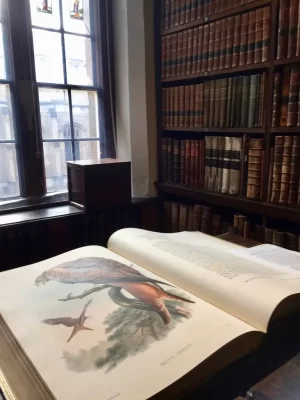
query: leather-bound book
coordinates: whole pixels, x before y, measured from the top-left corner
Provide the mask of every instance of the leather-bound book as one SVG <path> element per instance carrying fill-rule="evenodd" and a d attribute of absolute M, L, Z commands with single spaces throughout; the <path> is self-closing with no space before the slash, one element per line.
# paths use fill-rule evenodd
<path fill-rule="evenodd" d="M 195 146 L 194 169 L 194 187 L 199 187 L 200 169 L 200 142 L 199 140 L 195 140 Z"/>
<path fill-rule="evenodd" d="M 197 3 L 198 3 L 197 10 L 197 19 L 202 19 L 204 16 L 204 0 L 198 0 Z"/>
<path fill-rule="evenodd" d="M 244 140 L 240 137 L 233 137 L 232 140 L 232 147 L 230 161 L 230 177 L 229 194 L 234 195 L 236 195 L 240 193 L 240 182 L 241 160 L 242 144 L 242 140 Z"/>
<path fill-rule="evenodd" d="M 265 229 L 264 227 L 259 225 L 255 225 L 254 236 L 254 240 L 259 241 L 257 242 L 264 243 L 265 241 Z"/>
<path fill-rule="evenodd" d="M 215 92 L 214 90 L 215 98 L 214 111 L 213 122 L 212 126 L 215 127 L 219 127 L 220 123 L 220 112 L 221 94 L 221 79 L 219 79 L 215 81 Z"/>
<path fill-rule="evenodd" d="M 205 177 L 204 188 L 208 190 L 211 190 L 212 171 L 212 167 L 213 147 L 213 137 L 211 136 L 206 136 L 205 139 Z"/>
<path fill-rule="evenodd" d="M 167 88 L 163 88 L 162 91 L 162 127 L 166 127 L 166 114 L 167 112 L 166 93 L 168 89 Z"/>
<path fill-rule="evenodd" d="M 241 127 L 248 127 L 249 104 L 250 90 L 250 75 L 247 75 L 242 77 L 242 91 L 241 110 Z"/>
<path fill-rule="evenodd" d="M 178 32 L 177 37 L 177 61 L 176 76 L 180 76 L 182 75 L 183 61 L 183 34 L 182 32 Z"/>
<path fill-rule="evenodd" d="M 256 27 L 256 11 L 250 11 L 249 14 L 248 34 L 248 38 L 247 55 L 247 64 L 253 64 L 254 62 L 255 43 Z"/>
<path fill-rule="evenodd" d="M 270 35 L 271 15 L 271 10 L 269 6 L 263 8 L 263 28 L 262 47 L 262 62 L 268 61 L 269 57 L 269 51 Z"/>
<path fill-rule="evenodd" d="M 272 115 L 272 127 L 276 127 L 279 125 L 280 109 L 280 94 L 281 78 L 281 74 L 282 73 L 278 72 L 274 74 L 274 78 L 273 95 Z"/>
<path fill-rule="evenodd" d="M 291 168 L 292 150 L 293 142 L 293 137 L 291 136 L 285 136 L 284 139 L 283 155 L 282 162 L 281 180 L 280 191 L 279 203 L 288 203 L 289 189 L 290 178 Z"/>
<path fill-rule="evenodd" d="M 201 90 L 201 86 L 202 85 L 199 84 L 195 85 L 195 110 L 194 125 L 196 128 L 200 127 L 200 114 Z"/>
<path fill-rule="evenodd" d="M 169 108 L 170 112 L 169 113 L 169 125 L 170 127 L 174 127 L 174 87 L 170 87 L 172 88 L 169 88 L 169 96 L 170 94 L 169 103 L 170 107 Z"/>
<path fill-rule="evenodd" d="M 193 21 L 195 21 L 197 18 L 197 2 L 198 4 L 197 0 L 192 0 L 191 5 L 191 16 L 190 20 Z"/>
<path fill-rule="evenodd" d="M 203 46 L 204 36 L 203 31 L 204 33 L 204 29 L 203 25 L 202 25 L 198 27 L 198 40 L 197 59 L 197 71 L 195 72 L 199 73 L 202 71 L 202 67 L 203 51 Z"/>
<path fill-rule="evenodd" d="M 168 138 L 170 139 L 167 139 L 167 158 L 168 156 L 167 163 L 168 167 L 167 180 L 168 182 L 172 182 L 173 178 L 173 146 L 172 139 Z"/>
<path fill-rule="evenodd" d="M 215 102 L 215 92 L 216 82 L 215 80 L 211 80 L 210 82 L 209 80 L 209 93 L 210 91 L 209 100 L 209 120 L 208 125 L 209 127 L 213 127 L 214 123 Z"/>
<path fill-rule="evenodd" d="M 230 127 L 232 107 L 233 89 L 233 78 L 228 78 L 227 97 L 227 105 L 226 114 L 225 127 Z"/>
<path fill-rule="evenodd" d="M 218 236 L 220 234 L 221 226 L 221 216 L 216 214 L 213 214 L 212 217 L 211 230 L 211 234 L 214 236 Z"/>
<path fill-rule="evenodd" d="M 185 231 L 187 230 L 188 214 L 188 206 L 183 204 L 180 204 L 179 208 L 179 232 Z"/>
<path fill-rule="evenodd" d="M 170 36 L 172 36 L 171 43 L 171 76 L 176 76 L 177 68 L 177 33 L 175 33 Z"/>
<path fill-rule="evenodd" d="M 167 41 L 166 43 L 167 37 L 165 36 L 164 35 L 161 39 L 161 78 L 165 78 L 166 76 L 166 47 Z"/>
<path fill-rule="evenodd" d="M 194 28 L 193 31 L 193 37 L 192 56 L 192 64 L 191 73 L 194 74 L 197 72 L 198 50 L 198 28 Z"/>
<path fill-rule="evenodd" d="M 210 0 L 203 0 L 204 6 L 203 15 L 204 17 L 208 17 L 209 13 L 209 4 Z"/>
<path fill-rule="evenodd" d="M 295 233 L 290 233 L 286 232 L 285 235 L 286 241 L 286 245 L 287 249 L 291 250 L 292 251 L 298 251 L 298 235 L 294 234 Z"/>
<path fill-rule="evenodd" d="M 300 6 L 298 9 L 298 15 L 297 30 L 297 34 L 296 51 L 296 56 L 300 56 Z"/>
<path fill-rule="evenodd" d="M 238 235 L 242 237 L 244 237 L 244 233 L 245 223 L 247 219 L 247 217 L 243 215 L 239 215 L 238 218 Z"/>
<path fill-rule="evenodd" d="M 173 183 L 179 184 L 180 182 L 180 141 L 176 139 L 177 140 L 173 140 Z"/>
<path fill-rule="evenodd" d="M 191 86 L 187 85 L 185 87 L 185 93 L 184 97 L 185 99 L 184 116 L 184 125 L 185 127 L 189 127 L 190 119 L 190 87 Z"/>
<path fill-rule="evenodd" d="M 201 232 L 208 234 L 210 234 L 211 230 L 211 208 L 209 207 L 203 206 L 201 224 Z"/>
<path fill-rule="evenodd" d="M 188 32 L 188 39 L 187 56 L 187 66 L 186 73 L 187 75 L 191 74 L 192 70 L 192 64 L 193 46 L 193 29 L 189 29 Z"/>
<path fill-rule="evenodd" d="M 251 222 L 247 221 L 245 221 L 244 228 L 244 237 L 250 239 L 254 238 L 253 237 L 252 229 L 252 225 Z"/>
<path fill-rule="evenodd" d="M 273 146 L 270 150 L 270 154 L 269 169 L 268 186 L 268 201 L 271 201 L 272 194 L 273 178 L 274 160 L 274 148 Z"/>
<path fill-rule="evenodd" d="M 229 68 L 232 67 L 233 52 L 234 34 L 234 17 L 228 17 L 227 22 L 227 29 L 226 48 L 226 55 L 225 68 Z"/>
<path fill-rule="evenodd" d="M 279 14 L 278 36 L 278 38 L 277 59 L 285 58 L 287 56 L 288 44 L 289 22 L 289 12 L 290 0 L 280 0 L 279 5 L 280 5 Z"/>
<path fill-rule="evenodd" d="M 229 193 L 230 177 L 230 163 L 231 159 L 232 141 L 232 137 L 225 137 L 225 147 L 223 163 L 222 187 L 222 193 Z"/>
<path fill-rule="evenodd" d="M 181 140 L 180 143 L 180 184 L 184 185 L 185 183 L 185 155 L 186 145 L 185 140 Z"/>
<path fill-rule="evenodd" d="M 234 127 L 241 127 L 241 111 L 243 95 L 243 77 L 237 77 L 236 96 L 235 110 L 234 121 Z"/>
<path fill-rule="evenodd" d="M 235 120 L 237 113 L 237 109 L 238 105 L 237 101 L 238 83 L 240 77 L 233 77 L 232 83 L 232 87 L 231 104 L 230 115 L 227 122 L 229 127 L 234 127 L 235 125 Z"/>
<path fill-rule="evenodd" d="M 186 4 L 186 0 L 180 0 L 180 25 L 183 24 L 185 24 L 185 12 Z"/>
<path fill-rule="evenodd" d="M 220 136 L 218 139 L 218 164 L 217 171 L 216 186 L 215 190 L 219 193 L 222 193 L 222 189 L 223 169 L 223 164 L 225 148 L 225 138 L 224 136 Z"/>
<path fill-rule="evenodd" d="M 284 247 L 285 247 L 285 233 L 277 230 L 273 230 L 273 244 L 277 246 Z"/>
<path fill-rule="evenodd" d="M 209 115 L 210 97 L 210 83 L 211 82 L 208 81 L 204 82 L 204 106 L 203 104 L 204 112 L 204 118 L 203 125 L 204 127 L 208 127 L 209 123 Z"/>
<path fill-rule="evenodd" d="M 168 139 L 166 138 L 162 138 L 161 143 L 162 152 L 161 155 L 162 175 L 162 179 L 164 183 L 165 182 L 167 181 L 168 171 Z"/>
<path fill-rule="evenodd" d="M 289 95 L 288 105 L 287 126 L 291 127 L 292 126 L 297 126 L 298 114 L 299 91 L 300 77 L 300 64 L 298 63 L 292 65 L 290 80 Z"/>
<path fill-rule="evenodd" d="M 203 41 L 203 50 L 202 63 L 201 72 L 206 72 L 208 67 L 208 61 L 209 43 L 209 30 L 210 25 L 206 24 L 205 26 L 204 24 Z"/>
<path fill-rule="evenodd" d="M 177 86 L 175 87 L 174 88 L 174 112 L 173 125 L 174 127 L 178 127 L 179 125 L 179 114 L 180 104 L 179 91 L 179 87 Z"/>
<path fill-rule="evenodd" d="M 185 143 L 185 185 L 188 186 L 190 185 L 190 176 L 191 158 L 191 140 L 186 140 Z"/>
<path fill-rule="evenodd" d="M 213 70 L 218 70 L 219 68 L 220 60 L 221 40 L 221 29 L 222 23 L 221 25 L 221 20 L 215 22 L 215 38 L 214 45 L 213 64 Z"/>
<path fill-rule="evenodd" d="M 299 180 L 298 189 L 298 196 L 297 205 L 300 205 L 300 182 Z"/>
<path fill-rule="evenodd" d="M 246 64 L 247 60 L 248 43 L 249 19 L 249 13 L 244 13 L 243 15 L 242 13 L 241 30 L 241 39 L 240 48 L 239 65 L 242 66 Z"/>
<path fill-rule="evenodd" d="M 172 202 L 172 207 L 171 224 L 171 229 L 173 233 L 178 232 L 179 228 L 179 216 L 180 204 L 175 202 Z"/>
<path fill-rule="evenodd" d="M 187 72 L 187 65 L 188 47 L 188 31 L 186 30 L 183 31 L 182 48 L 182 62 L 181 71 L 181 75 L 185 75 Z"/>
<path fill-rule="evenodd" d="M 220 48 L 220 52 L 219 69 L 223 69 L 225 68 L 226 58 L 226 47 L 227 33 L 227 29 L 228 19 L 222 19 L 221 22 L 221 35 Z"/>
<path fill-rule="evenodd" d="M 170 23 L 169 27 L 171 28 L 175 26 L 175 0 L 170 0 Z"/>
<path fill-rule="evenodd" d="M 232 67 L 236 67 L 239 66 L 240 47 L 241 39 L 241 24 L 242 18 L 241 14 L 239 14 L 234 17 L 234 35 L 233 50 Z"/>
<path fill-rule="evenodd" d="M 221 12 L 221 0 L 216 0 L 215 7 L 215 12 L 216 14 L 220 12 Z"/>
<path fill-rule="evenodd" d="M 178 122 L 178 126 L 180 127 L 184 127 L 185 108 L 185 88 L 184 86 L 180 86 L 179 89 L 179 105 Z"/>
<path fill-rule="evenodd" d="M 211 177 L 209 190 L 216 191 L 216 182 L 217 178 L 218 162 L 219 153 L 218 142 L 218 136 L 213 136 L 212 139 L 212 150 L 211 169 Z"/>
<path fill-rule="evenodd" d="M 209 26 L 209 38 L 208 57 L 208 65 L 207 70 L 210 71 L 213 69 L 214 50 L 215 38 L 215 22 L 211 22 Z"/>
<path fill-rule="evenodd" d="M 187 23 L 191 21 L 191 8 L 192 0 L 186 0 L 185 15 L 185 23 Z"/>
<path fill-rule="evenodd" d="M 263 145 L 264 139 L 249 139 L 248 146 L 249 146 L 248 157 L 248 161 L 247 184 L 247 192 L 246 197 L 253 199 L 260 199 L 261 177 L 262 153 L 263 149 Z"/>
<path fill-rule="evenodd" d="M 180 0 L 175 0 L 175 13 L 174 22 L 175 26 L 178 26 L 180 23 L 180 10 L 181 12 L 180 8 L 181 4 L 180 5 Z"/>
<path fill-rule="evenodd" d="M 187 231 L 193 231 L 194 225 L 194 206 L 189 206 L 188 209 L 187 227 Z"/>
<path fill-rule="evenodd" d="M 172 35 L 167 35 L 166 38 L 166 62 L 165 75 L 166 77 L 170 77 L 171 75 L 171 60 L 172 42 Z"/>
<path fill-rule="evenodd" d="M 293 136 L 292 152 L 291 157 L 291 165 L 290 176 L 289 189 L 288 204 L 296 205 L 297 203 L 298 190 L 299 174 L 300 152 L 300 136 L 296 135 L 298 136 Z"/>
<path fill-rule="evenodd" d="M 273 244 L 273 230 L 269 228 L 265 228 L 265 243 L 268 244 Z"/>
<path fill-rule="evenodd" d="M 199 205 L 195 205 L 194 208 L 194 218 L 193 231 L 200 231 L 201 227 L 202 219 L 202 212 L 203 206 Z"/>
<path fill-rule="evenodd" d="M 234 214 L 233 219 L 233 225 L 234 231 L 233 229 L 232 233 L 238 234 L 239 222 L 239 214 Z"/>
<path fill-rule="evenodd" d="M 228 80 L 224 78 L 225 79 L 221 79 L 220 101 L 220 121 L 219 125 L 222 129 L 223 128 L 226 126 L 226 121 L 227 101 L 227 96 Z"/>
<path fill-rule="evenodd" d="M 209 2 L 208 15 L 213 15 L 215 12 L 215 4 L 216 0 L 210 0 Z"/>
<path fill-rule="evenodd" d="M 298 104 L 297 119 L 297 126 L 300 126 L 300 86 L 299 84 L 299 89 Z"/>
<path fill-rule="evenodd" d="M 166 111 L 165 126 L 168 127 L 170 126 L 170 90 L 171 89 L 167 88 L 165 90 L 165 103 Z"/>
<path fill-rule="evenodd" d="M 289 65 L 285 67 L 284 66 L 283 75 L 282 93 L 281 100 L 280 123 L 280 126 L 283 127 L 287 126 L 288 108 L 289 98 L 290 88 L 291 70 L 291 66 Z"/>
<path fill-rule="evenodd" d="M 272 189 L 271 202 L 275 203 L 279 202 L 280 195 L 281 179 L 282 167 L 284 143 L 284 137 L 282 136 L 276 136 L 275 139 L 274 155 L 273 170 L 272 185 Z"/>
<path fill-rule="evenodd" d="M 169 29 L 170 25 L 170 0 L 165 0 L 164 3 L 164 29 Z"/>
<path fill-rule="evenodd" d="M 248 128 L 252 128 L 255 127 L 255 119 L 257 108 L 257 94 L 259 91 L 259 81 L 260 75 L 251 75 L 250 82 L 250 86 L 249 105 L 248 126 Z"/>
<path fill-rule="evenodd" d="M 200 85 L 200 124 L 200 128 L 203 128 L 204 124 L 204 85 L 202 82 Z"/>
<path fill-rule="evenodd" d="M 297 40 L 298 18 L 299 0 L 290 0 L 289 15 L 289 19 L 288 40 L 288 46 L 287 57 L 292 57 L 296 55 Z"/>
<path fill-rule="evenodd" d="M 265 82 L 266 74 L 264 73 L 260 75 L 260 82 L 259 89 L 257 93 L 258 94 L 257 117 L 255 122 L 256 122 L 255 126 L 258 127 L 263 127 L 264 125 L 264 98 Z"/>
<path fill-rule="evenodd" d="M 190 85 L 190 94 L 189 111 L 189 125 L 190 127 L 194 127 L 195 111 L 195 85 Z"/>
<path fill-rule="evenodd" d="M 262 8 L 258 8 L 257 10 L 256 8 L 256 12 L 255 19 L 256 17 L 255 36 L 255 40 L 254 59 L 254 63 L 260 63 L 262 60 L 262 50 L 263 30 L 263 10 Z"/>
<path fill-rule="evenodd" d="M 191 140 L 191 155 L 190 162 L 191 160 L 190 167 L 190 186 L 193 187 L 195 183 L 195 140 Z"/>

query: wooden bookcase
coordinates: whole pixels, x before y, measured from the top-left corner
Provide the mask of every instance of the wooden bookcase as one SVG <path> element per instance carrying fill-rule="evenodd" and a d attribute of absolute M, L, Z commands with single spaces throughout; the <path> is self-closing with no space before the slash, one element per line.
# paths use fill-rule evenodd
<path fill-rule="evenodd" d="M 255 0 L 249 3 L 239 6 L 165 30 L 161 30 L 161 8 L 164 2 L 157 0 L 155 4 L 156 75 L 157 79 L 157 114 L 158 136 L 159 176 L 157 187 L 162 196 L 176 196 L 190 200 L 203 201 L 209 204 L 218 206 L 220 205 L 243 212 L 257 213 L 262 216 L 296 222 L 300 222 L 300 206 L 293 206 L 286 204 L 275 204 L 268 201 L 268 187 L 271 159 L 271 149 L 274 145 L 274 136 L 279 135 L 300 135 L 300 126 L 292 127 L 272 127 L 273 82 L 275 72 L 283 69 L 288 64 L 300 63 L 300 56 L 294 56 L 290 58 L 276 59 L 280 0 Z M 162 178 L 162 138 L 180 139 L 191 138 L 198 139 L 204 136 L 225 136 L 230 134 L 240 135 L 246 138 L 264 138 L 263 180 L 261 200 L 253 200 L 241 195 L 229 195 L 192 187 L 187 187 L 183 185 L 164 182 Z M 161 78 L 161 40 L 163 36 L 188 29 L 197 27 L 232 16 L 266 6 L 270 6 L 271 12 L 269 51 L 268 61 L 259 63 L 193 74 Z M 173 127 L 163 128 L 162 123 L 162 89 L 186 84 L 190 85 L 204 82 L 208 80 L 231 77 L 260 72 L 265 72 L 266 76 L 263 101 L 265 113 L 264 128 L 185 128 Z"/>

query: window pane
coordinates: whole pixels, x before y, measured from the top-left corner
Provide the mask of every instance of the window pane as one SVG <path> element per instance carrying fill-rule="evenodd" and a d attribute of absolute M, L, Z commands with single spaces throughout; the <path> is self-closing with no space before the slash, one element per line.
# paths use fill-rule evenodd
<path fill-rule="evenodd" d="M 7 143 L 0 143 L 0 198 L 14 197 L 19 196 L 20 192 L 19 191 L 19 184 L 17 164 L 16 157 L 16 149 L 15 144 Z"/>
<path fill-rule="evenodd" d="M 10 90 L 8 85 L 0 85 L 0 140 L 14 140 L 14 135 L 12 117 L 12 111 L 10 94 Z"/>
<path fill-rule="evenodd" d="M 99 138 L 98 104 L 97 93 L 93 91 L 72 91 L 72 107 L 73 111 L 74 133 L 74 138 Z"/>
<path fill-rule="evenodd" d="M 33 29 L 34 49 L 35 54 L 36 76 L 38 82 L 53 83 L 64 83 L 63 70 L 62 52 L 61 39 L 61 34 L 39 30 L 40 29 Z"/>
<path fill-rule="evenodd" d="M 91 35 L 90 24 L 90 3 L 94 3 L 87 0 L 63 0 L 63 25 L 65 31 L 83 34 Z"/>
<path fill-rule="evenodd" d="M 4 40 L 3 33 L 3 26 L 1 22 L 0 25 L 0 79 L 7 79 L 7 75 L 5 61 L 4 43 L 3 40 Z"/>
<path fill-rule="evenodd" d="M 46 88 L 39 88 L 39 94 L 40 108 L 42 129 L 43 139 L 71 139 L 71 127 L 70 122 L 69 109 L 68 94 L 66 90 L 61 90 Z"/>
<path fill-rule="evenodd" d="M 46 28 L 59 29 L 60 27 L 60 19 L 59 4 L 59 0 L 30 0 L 32 25 L 38 26 Z"/>
<path fill-rule="evenodd" d="M 76 141 L 75 144 L 75 159 L 78 160 L 100 159 L 100 154 L 101 156 L 100 149 L 100 142 L 97 140 L 93 141 Z"/>
<path fill-rule="evenodd" d="M 66 161 L 72 161 L 72 149 L 71 142 L 44 142 L 44 150 L 45 168 L 46 176 L 47 192 L 51 192 L 65 190 L 67 187 L 67 174 Z"/>
<path fill-rule="evenodd" d="M 67 68 L 67 78 L 68 84 L 83 85 L 89 86 L 93 85 L 93 71 L 92 54 L 91 39 L 83 37 L 72 35 L 65 35 L 66 58 Z"/>

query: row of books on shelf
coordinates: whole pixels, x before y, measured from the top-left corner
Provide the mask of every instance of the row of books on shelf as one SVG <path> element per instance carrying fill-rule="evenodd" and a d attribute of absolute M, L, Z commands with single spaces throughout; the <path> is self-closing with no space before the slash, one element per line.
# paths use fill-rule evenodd
<path fill-rule="evenodd" d="M 273 98 L 272 127 L 280 126 L 283 127 L 288 126 L 286 127 L 300 126 L 300 95 L 299 97 L 300 89 L 300 64 L 298 63 L 283 67 L 283 71 L 274 73 Z"/>
<path fill-rule="evenodd" d="M 257 63 L 268 61 L 270 26 L 270 6 L 263 8 L 259 8 L 250 12 L 230 17 L 191 29 L 168 35 L 162 36 L 161 43 L 161 61 L 162 69 L 161 74 L 162 78 L 173 77 L 211 71 Z"/>
<path fill-rule="evenodd" d="M 218 127 L 225 128 L 244 127 L 251 128 L 264 126 L 264 109 L 263 105 L 265 85 L 265 74 L 257 74 L 207 81 L 200 84 L 163 88 L 162 95 L 162 125 L 167 128 L 174 127 L 178 128 L 191 127 L 195 128 Z"/>
<path fill-rule="evenodd" d="M 300 251 L 300 237 L 298 233 L 285 232 L 281 229 L 276 229 L 267 228 L 261 225 L 255 224 L 248 220 L 247 216 L 238 214 L 231 216 L 224 216 L 218 213 L 215 213 L 212 207 L 200 204 L 190 205 L 172 201 L 165 201 L 164 206 L 164 228 L 165 232 L 194 231 L 198 231 L 215 236 L 225 233 L 229 233 L 257 241 L 261 243 L 273 244 L 294 251 Z"/>
<path fill-rule="evenodd" d="M 255 0 L 204 0 L 206 1 L 198 0 L 164 0 L 162 3 L 161 13 L 162 19 L 162 29 L 168 29 L 183 24 L 207 17 L 214 14 L 242 5 L 253 2 Z"/>
<path fill-rule="evenodd" d="M 279 3 L 280 7 L 279 12 L 278 37 L 277 59 L 281 59 L 296 56 L 300 56 L 300 4 L 299 0 L 280 0 Z"/>

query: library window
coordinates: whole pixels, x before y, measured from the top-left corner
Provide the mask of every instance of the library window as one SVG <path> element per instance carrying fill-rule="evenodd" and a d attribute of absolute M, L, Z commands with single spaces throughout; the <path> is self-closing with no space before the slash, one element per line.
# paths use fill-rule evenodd
<path fill-rule="evenodd" d="M 108 65 L 108 30 L 110 26 L 109 2 L 104 0 L 1 0 L 0 63 L 0 201 L 16 197 L 42 196 L 48 193 L 67 191 L 67 174 L 66 161 L 72 161 L 105 157 L 114 157 L 114 149 L 109 145 L 111 132 L 110 128 L 111 110 L 107 105 L 111 90 L 107 83 Z M 11 94 L 11 84 L 14 89 Z"/>

